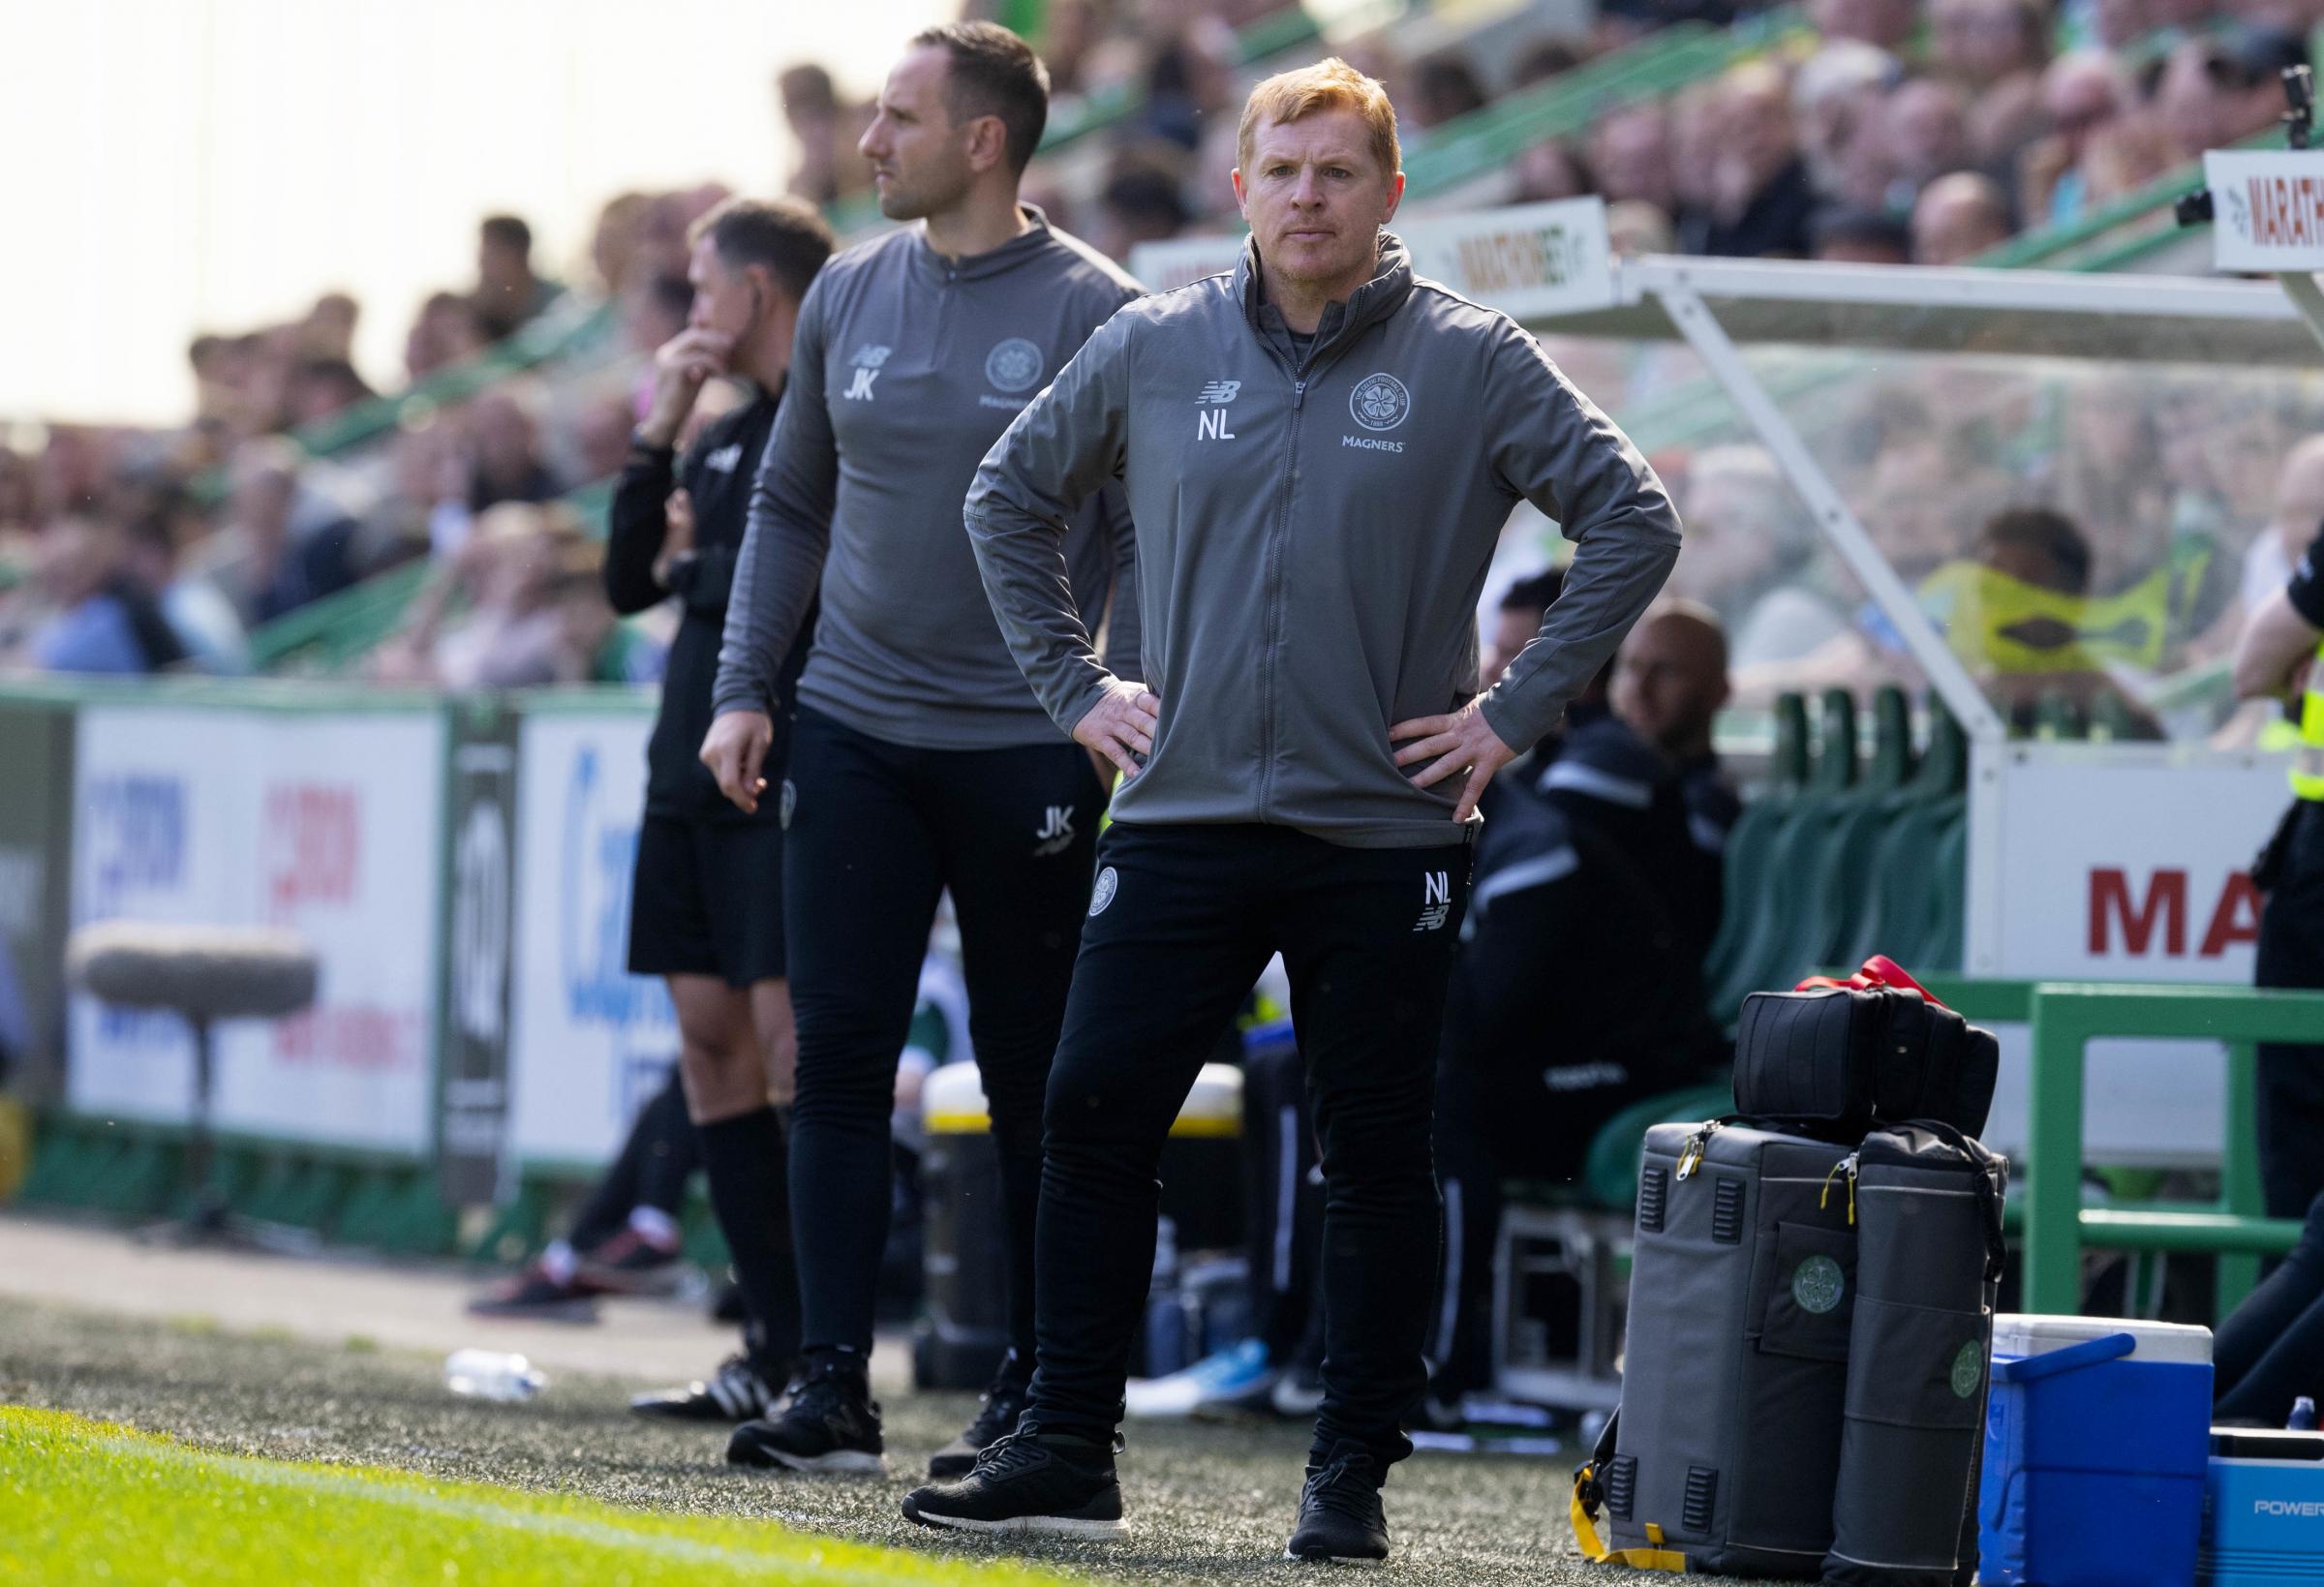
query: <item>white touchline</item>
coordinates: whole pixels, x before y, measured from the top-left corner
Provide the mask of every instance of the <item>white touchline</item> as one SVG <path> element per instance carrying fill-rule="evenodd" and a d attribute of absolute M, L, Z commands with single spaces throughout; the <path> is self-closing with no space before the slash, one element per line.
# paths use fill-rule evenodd
<path fill-rule="evenodd" d="M 889 1585 L 899 1579 L 897 1573 L 828 1565 L 812 1556 L 765 1557 L 696 1541 L 630 1530 L 603 1521 L 509 1510 L 483 1500 L 454 1497 L 397 1482 L 312 1470 L 253 1457 L 231 1456 L 186 1449 L 164 1440 L 114 1435 L 83 1435 L 78 1442 L 125 1454 L 148 1456 L 229 1473 L 274 1485 L 358 1499 L 607 1547 L 637 1549 L 673 1560 L 756 1571 L 777 1578 Z M 809 1518 L 777 1511 L 764 1519 L 806 1525 Z"/>

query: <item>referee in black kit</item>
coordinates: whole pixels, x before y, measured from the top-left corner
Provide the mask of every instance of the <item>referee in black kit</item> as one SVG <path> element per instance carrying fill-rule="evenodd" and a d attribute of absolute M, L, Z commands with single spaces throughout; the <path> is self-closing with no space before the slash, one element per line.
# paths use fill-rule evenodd
<path fill-rule="evenodd" d="M 1104 792 L 1091 760 L 1049 717 L 1020 673 L 986 599 L 960 513 L 978 461 L 1018 412 L 1138 288 L 1108 261 L 1018 202 L 1018 183 L 1047 119 L 1047 72 L 1021 39 L 991 23 L 965 22 L 922 32 L 888 77 L 863 142 L 884 215 L 913 224 L 835 256 L 802 308 L 787 400 L 757 474 L 703 757 L 741 807 L 760 805 L 770 711 L 795 698 L 778 675 L 820 589 L 816 637 L 798 685 L 793 764 L 776 798 L 787 831 L 785 896 L 800 1042 L 790 1168 L 808 1366 L 785 1409 L 736 1430 L 727 1456 L 737 1463 L 817 1473 L 884 1470 L 883 1435 L 867 1378 L 879 1263 L 889 1225 L 892 1089 L 939 894 L 949 890 L 960 928 L 970 1031 L 1001 1163 L 1010 1238 L 1010 1352 L 973 1425 L 930 1463 L 934 1476 L 967 1470 L 977 1450 L 1015 1425 L 1032 1359 L 1032 1240 L 1039 1190 L 1042 1103 L 1086 905 Z M 1095 628 L 1114 600 L 1109 650 L 1116 673 L 1140 676 L 1127 514 L 1114 492 L 1070 515 L 1055 596 Z"/>
<path fill-rule="evenodd" d="M 698 1128 L 713 1206 L 729 1247 L 746 1312 L 745 1349 L 705 1381 L 632 1401 L 641 1414 L 737 1422 L 767 1413 L 782 1392 L 798 1350 L 798 1297 L 786 1190 L 784 1134 L 773 1102 L 789 1097 L 794 1046 L 781 911 L 782 836 L 772 816 L 733 809 L 693 754 L 709 722 L 717 655 L 746 522 L 749 479 L 781 404 L 799 307 L 835 245 L 829 227 L 802 203 L 732 198 L 695 223 L 689 272 L 695 292 L 688 327 L 657 352 L 654 396 L 613 497 L 605 573 L 611 605 L 627 615 L 677 595 L 683 614 L 668 658 L 662 699 L 648 749 L 648 793 L 636 858 L 628 969 L 666 978 L 680 1025 L 680 1068 L 689 1115 Z M 750 400 L 708 425 L 682 461 L 673 449 L 705 383 L 722 374 L 749 382 Z M 780 676 L 797 677 L 811 623 L 804 622 Z M 787 720 L 771 738 L 767 763 L 779 770 L 787 752 Z"/>
<path fill-rule="evenodd" d="M 1439 1228 L 1428 1138 L 1439 1022 L 1466 901 L 1475 804 L 1493 773 L 1549 730 L 1663 585 L 1680 541 L 1668 497 L 1643 459 L 1511 320 L 1415 275 L 1403 245 L 1384 231 L 1402 191 L 1393 111 L 1381 85 L 1335 59 L 1261 82 L 1242 114 L 1236 186 L 1253 235 L 1237 270 L 1132 303 L 1101 329 L 987 456 L 964 504 L 967 526 L 994 607 L 1024 670 L 1056 720 L 1123 765 L 1050 1084 L 1038 1246 L 1038 1370 L 1017 1431 L 983 1453 L 968 1477 L 908 1495 L 904 1514 L 932 1526 L 1106 1537 L 1123 1527 L 1113 1455 L 1130 1339 L 1150 1279 L 1160 1148 L 1208 1047 L 1273 951 L 1284 955 L 1326 1176 L 1324 1394 L 1290 1554 L 1308 1560 L 1381 1560 L 1389 1550 L 1378 1484 L 1411 1448 L 1400 1427 L 1420 1395 Z M 1077 503 L 1120 477 L 1137 520 L 1147 688 L 1109 674 L 1061 591 L 1060 530 Z M 1540 632 L 1481 695 L 1476 609 L 1498 534 L 1521 498 L 1556 519 L 1577 552 Z"/>

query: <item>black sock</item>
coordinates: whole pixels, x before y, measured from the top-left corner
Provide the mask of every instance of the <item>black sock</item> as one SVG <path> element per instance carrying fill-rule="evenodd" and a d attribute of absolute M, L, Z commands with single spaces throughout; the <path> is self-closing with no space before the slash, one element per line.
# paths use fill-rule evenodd
<path fill-rule="evenodd" d="M 766 1107 L 699 1127 L 713 1210 L 729 1248 L 748 1318 L 745 1329 L 746 1349 L 753 1363 L 770 1379 L 780 1378 L 800 1349 L 798 1279 L 789 1212 L 784 1131 L 774 1108 Z"/>

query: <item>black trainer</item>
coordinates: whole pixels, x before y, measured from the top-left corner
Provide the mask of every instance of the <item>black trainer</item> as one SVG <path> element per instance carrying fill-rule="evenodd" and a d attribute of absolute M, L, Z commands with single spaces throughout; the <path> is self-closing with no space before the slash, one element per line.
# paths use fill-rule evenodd
<path fill-rule="evenodd" d="M 866 1375 L 861 1367 L 819 1363 L 794 1387 L 790 1400 L 779 1413 L 744 1423 L 731 1436 L 725 1458 L 730 1464 L 810 1473 L 885 1475 L 886 1471 L 879 1407 L 870 1399 Z"/>
<path fill-rule="evenodd" d="M 1381 1473 L 1370 1451 L 1351 1441 L 1337 1443 L 1323 1467 L 1310 1465 L 1300 1503 L 1298 1523 L 1286 1549 L 1286 1558 L 1302 1561 L 1352 1564 L 1380 1564 L 1389 1556 L 1389 1540 L 1380 1494 Z"/>
<path fill-rule="evenodd" d="M 782 1397 L 784 1374 L 758 1365 L 740 1353 L 725 1359 L 707 1382 L 697 1381 L 686 1386 L 633 1396 L 629 1406 L 634 1413 L 648 1417 L 691 1421 L 743 1422 L 771 1414 Z"/>
<path fill-rule="evenodd" d="M 988 1444 L 965 1478 L 917 1488 L 901 1502 L 903 1515 L 919 1524 L 975 1532 L 1042 1535 L 1088 1539 L 1116 1539 L 1127 1535 L 1110 1447 L 1021 1426 Z"/>
<path fill-rule="evenodd" d="M 627 1228 L 596 1248 L 579 1256 L 577 1276 L 582 1282 L 606 1293 L 638 1297 L 667 1297 L 678 1292 L 684 1276 L 679 1251 L 658 1247 Z"/>
<path fill-rule="evenodd" d="M 1016 1355 L 1012 1351 L 985 1391 L 978 1416 L 963 1433 L 930 1458 L 930 1478 L 940 1482 L 967 1476 L 981 1451 L 1013 1430 L 1029 1396 L 1029 1373 L 1019 1366 Z"/>
<path fill-rule="evenodd" d="M 542 1265 L 536 1262 L 467 1302 L 472 1315 L 585 1324 L 597 1322 L 597 1308 L 594 1290 L 574 1280 L 561 1281 L 551 1276 Z"/>

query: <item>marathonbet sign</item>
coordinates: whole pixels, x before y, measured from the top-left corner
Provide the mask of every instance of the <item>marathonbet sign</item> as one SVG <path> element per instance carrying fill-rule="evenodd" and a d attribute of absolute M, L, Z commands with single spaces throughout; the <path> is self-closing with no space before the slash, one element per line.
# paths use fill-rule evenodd
<path fill-rule="evenodd" d="M 2282 150 L 2245 152 L 2213 152 L 2205 155 L 2205 175 L 2215 205 L 2215 262 L 2220 270 L 2248 272 L 2315 271 L 2324 268 L 2324 151 Z"/>

